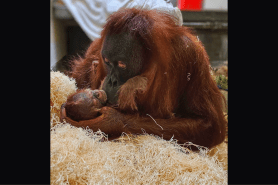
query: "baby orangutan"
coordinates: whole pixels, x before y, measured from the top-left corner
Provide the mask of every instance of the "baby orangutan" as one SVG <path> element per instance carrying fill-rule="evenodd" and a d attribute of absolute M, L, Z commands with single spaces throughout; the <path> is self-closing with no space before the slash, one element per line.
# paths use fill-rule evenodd
<path fill-rule="evenodd" d="M 78 91 L 67 98 L 67 102 L 62 105 L 62 108 L 65 108 L 66 113 L 67 117 L 71 118 L 71 119 L 76 121 L 93 119 L 94 118 L 100 115 L 99 111 L 101 110 L 100 108 L 106 105 L 107 97 L 105 91 L 101 90 L 99 90 L 83 89 Z"/>

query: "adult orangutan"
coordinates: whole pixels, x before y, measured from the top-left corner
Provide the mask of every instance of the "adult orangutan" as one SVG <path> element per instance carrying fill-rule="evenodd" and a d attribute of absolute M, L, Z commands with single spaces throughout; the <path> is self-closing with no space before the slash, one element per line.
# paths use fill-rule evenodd
<path fill-rule="evenodd" d="M 101 34 L 101 38 L 94 41 L 88 49 L 84 57 L 74 61 L 71 76 L 75 78 L 79 89 L 86 88 L 105 90 L 107 97 L 107 105 L 101 108 L 97 117 L 89 120 L 74 120 L 68 117 L 64 107 L 62 107 L 61 118 L 78 127 L 89 127 L 95 131 L 99 129 L 107 134 L 110 139 L 118 138 L 122 133 L 142 134 L 142 131 L 162 137 L 167 140 L 172 138 L 177 139 L 178 143 L 182 144 L 188 141 L 207 147 L 211 147 L 221 143 L 225 136 L 225 121 L 222 110 L 223 97 L 210 75 L 209 66 L 209 58 L 201 42 L 188 28 L 176 25 L 174 18 L 165 13 L 154 10 L 124 9 L 112 14 L 107 21 Z"/>

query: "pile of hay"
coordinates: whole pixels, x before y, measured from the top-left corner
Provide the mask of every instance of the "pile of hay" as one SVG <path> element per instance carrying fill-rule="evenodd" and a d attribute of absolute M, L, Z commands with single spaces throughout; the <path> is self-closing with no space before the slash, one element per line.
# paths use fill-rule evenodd
<path fill-rule="evenodd" d="M 52 127 L 58 123 L 59 123 L 60 115 L 60 109 L 62 104 L 66 102 L 68 96 L 73 93 L 76 92 L 77 89 L 76 84 L 74 79 L 70 78 L 62 73 L 58 72 L 51 72 L 50 95 L 50 111 L 51 127 Z"/>
<path fill-rule="evenodd" d="M 223 143 L 216 147 L 210 151 L 202 149 L 197 153 L 181 147 L 174 141 L 167 141 L 157 137 L 146 134 L 139 136 L 126 135 L 113 142 L 107 141 L 107 137 L 101 131 L 93 132 L 93 130 L 74 127 L 67 123 L 60 123 L 57 112 L 59 108 L 58 104 L 62 104 L 70 93 L 64 91 L 76 92 L 75 81 L 58 72 L 51 72 L 51 90 L 57 93 L 51 92 L 51 115 L 51 133 L 51 184 L 136 184 L 220 184 L 227 184 L 227 144 Z"/>

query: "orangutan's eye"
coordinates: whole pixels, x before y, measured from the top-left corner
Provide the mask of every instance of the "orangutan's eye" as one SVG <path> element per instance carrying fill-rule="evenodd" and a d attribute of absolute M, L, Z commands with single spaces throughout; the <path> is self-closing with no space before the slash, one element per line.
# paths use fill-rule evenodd
<path fill-rule="evenodd" d="M 104 58 L 105 63 L 106 65 L 110 65 L 111 67 L 111 62 L 106 58 Z"/>
<path fill-rule="evenodd" d="M 120 61 L 118 61 L 118 66 L 123 69 L 127 68 L 126 67 L 126 64 L 124 62 Z"/>

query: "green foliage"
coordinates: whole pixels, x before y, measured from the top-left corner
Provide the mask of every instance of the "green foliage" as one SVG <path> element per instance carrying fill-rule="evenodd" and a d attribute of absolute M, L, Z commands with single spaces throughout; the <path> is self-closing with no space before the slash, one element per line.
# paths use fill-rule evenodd
<path fill-rule="evenodd" d="M 223 75 L 218 75 L 220 76 L 216 76 L 215 80 L 217 85 L 218 85 L 223 89 L 228 89 L 228 77 L 226 77 Z"/>

